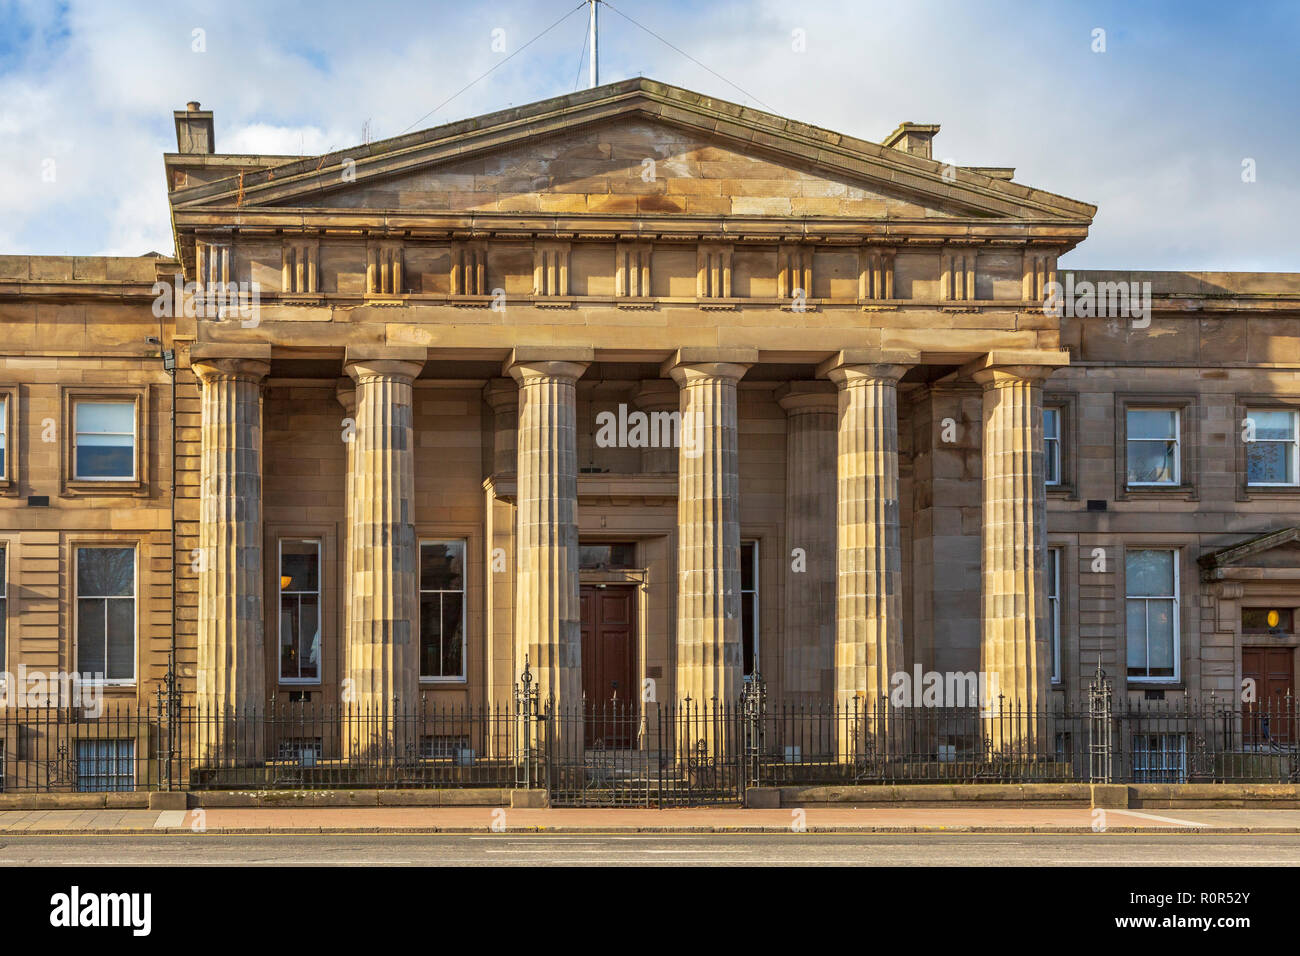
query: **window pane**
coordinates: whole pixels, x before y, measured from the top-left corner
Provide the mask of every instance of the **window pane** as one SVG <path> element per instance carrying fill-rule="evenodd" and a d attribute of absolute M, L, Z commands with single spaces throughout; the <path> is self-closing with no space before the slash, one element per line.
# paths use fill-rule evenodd
<path fill-rule="evenodd" d="M 75 422 L 76 430 L 79 435 L 87 435 L 91 433 L 125 433 L 132 436 L 135 429 L 135 404 L 119 402 L 112 403 L 90 402 L 77 402 L 75 409 Z"/>
<path fill-rule="evenodd" d="M 110 403 L 78 402 L 74 411 L 76 435 L 75 441 L 76 453 L 74 465 L 75 476 L 86 478 L 130 478 L 134 476 L 134 453 L 135 403 Z"/>
<path fill-rule="evenodd" d="M 464 542 L 456 541 L 426 542 L 420 546 L 420 590 L 461 590 L 463 586 Z"/>
<path fill-rule="evenodd" d="M 1051 408 L 1045 408 L 1043 411 L 1043 433 L 1045 439 L 1055 439 L 1060 437 L 1060 414 L 1059 409 Z"/>
<path fill-rule="evenodd" d="M 86 438 L 80 438 L 77 443 L 75 467 L 75 476 L 79 478 L 121 478 L 128 479 L 134 477 L 134 449 L 129 446 L 117 446 L 90 444 Z"/>
<path fill-rule="evenodd" d="M 296 595 L 282 595 L 280 601 L 280 620 L 279 633 L 280 655 L 280 678 L 292 679 L 298 677 L 298 669 L 297 650 L 295 638 L 298 632 L 298 600 Z"/>
<path fill-rule="evenodd" d="M 103 677 L 106 673 L 105 650 L 105 599 L 93 599 L 79 598 L 77 610 L 77 669 L 79 673 L 96 677 Z"/>
<path fill-rule="evenodd" d="M 756 595 L 752 593 L 742 594 L 742 630 L 743 652 L 743 672 L 746 676 L 754 674 L 756 637 L 755 628 Z"/>
<path fill-rule="evenodd" d="M 442 676 L 440 672 L 441 652 L 441 612 L 442 594 L 421 594 L 420 611 L 421 618 L 420 637 L 420 677 L 433 677 Z"/>
<path fill-rule="evenodd" d="M 1255 423 L 1255 432 L 1254 436 L 1257 441 L 1275 440 L 1280 441 L 1291 441 L 1295 439 L 1295 423 L 1296 413 L 1290 411 L 1274 410 L 1270 411 L 1260 410 L 1253 410 L 1248 413 L 1248 418 Z"/>
<path fill-rule="evenodd" d="M 1153 410 L 1131 409 L 1127 411 L 1127 438 L 1132 439 L 1177 439 L 1176 421 L 1177 413 L 1172 410 Z"/>
<path fill-rule="evenodd" d="M 447 677 L 463 677 L 463 654 L 462 633 L 463 621 L 462 594 L 444 594 L 442 598 L 442 664 L 440 676 Z"/>
<path fill-rule="evenodd" d="M 741 544 L 741 591 L 755 591 L 754 565 L 756 548 L 753 542 Z"/>
<path fill-rule="evenodd" d="M 1055 484 L 1060 482 L 1059 467 L 1059 442 L 1054 439 L 1044 441 L 1044 460 L 1045 480 L 1046 484 Z"/>
<path fill-rule="evenodd" d="M 1047 592 L 1049 597 L 1057 597 L 1059 593 L 1059 563 L 1060 553 L 1058 549 L 1048 549 L 1047 554 L 1046 577 Z"/>
<path fill-rule="evenodd" d="M 107 601 L 108 619 L 108 659 L 107 678 L 117 680 L 129 680 L 135 678 L 135 601 L 131 599 L 116 599 Z"/>
<path fill-rule="evenodd" d="M 1293 445 L 1290 443 L 1255 441 L 1246 444 L 1247 473 L 1249 483 L 1271 483 L 1278 484 L 1295 483 Z"/>
<path fill-rule="evenodd" d="M 300 668 L 298 676 L 305 679 L 317 679 L 320 675 L 320 638 L 318 597 L 314 594 L 304 594 L 297 597 L 300 603 L 299 616 L 299 637 L 298 650 L 300 657 Z"/>
<path fill-rule="evenodd" d="M 1174 676 L 1174 601 L 1148 601 L 1147 606 L 1147 614 L 1149 669 L 1151 676 Z"/>
<path fill-rule="evenodd" d="M 1241 627 L 1243 632 L 1284 634 L 1292 632 L 1293 626 L 1293 609 L 1287 608 L 1276 608 L 1251 607 L 1241 609 Z M 1270 615 L 1275 615 L 1275 622 L 1270 624 Z"/>
<path fill-rule="evenodd" d="M 1146 665 L 1146 619 L 1145 602 L 1129 600 L 1127 604 L 1126 624 L 1127 658 L 1127 665 L 1130 673 L 1138 672 L 1145 673 Z"/>
<path fill-rule="evenodd" d="M 319 550 L 317 542 L 288 539 L 280 541 L 281 591 L 310 591 L 314 592 L 319 590 Z M 288 583 L 283 578 L 289 578 Z"/>
<path fill-rule="evenodd" d="M 635 543 L 624 543 L 606 544 L 581 544 L 579 550 L 580 568 L 584 570 L 596 570 L 626 568 L 634 568 L 635 554 Z"/>
<path fill-rule="evenodd" d="M 1174 592 L 1174 553 L 1166 550 L 1137 550 L 1126 552 L 1126 590 L 1128 596 L 1172 596 Z"/>
<path fill-rule="evenodd" d="M 1128 483 L 1174 483 L 1176 466 L 1176 445 L 1171 442 L 1141 441 L 1129 441 L 1127 446 L 1128 470 L 1127 479 Z"/>
<path fill-rule="evenodd" d="M 77 592 L 79 597 L 102 596 L 134 596 L 134 548 L 92 548 L 88 547 L 77 549 Z"/>

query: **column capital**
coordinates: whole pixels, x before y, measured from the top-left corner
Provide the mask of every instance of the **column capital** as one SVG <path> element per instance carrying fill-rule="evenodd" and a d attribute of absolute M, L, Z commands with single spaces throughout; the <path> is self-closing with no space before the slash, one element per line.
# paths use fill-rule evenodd
<path fill-rule="evenodd" d="M 650 412 L 655 411 L 669 411 L 678 410 L 680 403 L 680 392 L 676 383 L 664 379 L 649 379 L 641 381 L 633 390 L 632 400 L 639 410 Z"/>
<path fill-rule="evenodd" d="M 356 390 L 354 381 L 350 378 L 344 377 L 336 381 L 335 392 L 336 399 L 343 408 L 347 415 L 354 415 L 356 408 Z"/>
<path fill-rule="evenodd" d="M 518 401 L 518 386 L 508 378 L 500 377 L 491 379 L 486 383 L 483 389 L 483 397 L 486 403 L 496 412 L 503 410 L 517 409 Z"/>
<path fill-rule="evenodd" d="M 547 380 L 568 380 L 571 384 L 576 382 L 594 360 L 594 350 L 590 348 L 520 347 L 514 349 L 503 365 L 503 374 L 514 378 L 521 386 Z"/>
<path fill-rule="evenodd" d="M 515 348 L 503 364 L 502 373 L 514 378 L 521 386 L 547 380 L 568 380 L 572 384 L 578 380 L 595 358 L 594 349 L 579 347 L 554 347 L 536 346 Z"/>
<path fill-rule="evenodd" d="M 838 390 L 830 382 L 815 380 L 813 381 L 790 381 L 777 388 L 774 394 L 775 399 L 790 416 L 806 413 L 835 413 L 838 409 Z"/>
<path fill-rule="evenodd" d="M 369 347 L 357 349 L 349 347 L 345 354 L 344 372 L 358 383 L 364 380 L 389 377 L 410 379 L 409 385 L 419 374 L 427 360 L 428 350 L 423 347 Z"/>
<path fill-rule="evenodd" d="M 1014 350 L 994 350 L 963 366 L 958 373 L 958 377 L 968 377 L 986 388 L 997 387 L 1023 382 L 1040 385 L 1058 368 L 1070 365 L 1069 351 L 1057 350 L 1018 349 Z"/>
<path fill-rule="evenodd" d="M 829 379 L 841 388 L 873 381 L 888 381 L 896 383 L 912 367 L 920 363 L 920 352 L 905 350 L 856 349 L 840 351 L 821 363 L 817 369 L 817 377 Z"/>
<path fill-rule="evenodd" d="M 893 386 L 897 384 L 911 367 L 906 365 L 881 363 L 868 365 L 841 365 L 827 370 L 827 377 L 840 389 L 881 383 Z"/>
<path fill-rule="evenodd" d="M 270 371 L 270 363 L 256 358 L 230 357 L 211 357 L 196 361 L 191 359 L 191 369 L 205 387 L 216 381 L 244 381 L 254 384 L 260 384 Z"/>
<path fill-rule="evenodd" d="M 684 348 L 679 350 L 661 364 L 661 375 L 672 378 L 680 387 L 697 381 L 712 379 L 726 379 L 738 381 L 758 359 L 758 350 L 751 348 Z"/>
<path fill-rule="evenodd" d="M 1051 366 L 1021 365 L 1023 366 L 997 366 L 974 371 L 971 375 L 972 380 L 986 389 L 1026 384 L 1033 386 L 1041 386 L 1056 369 Z"/>

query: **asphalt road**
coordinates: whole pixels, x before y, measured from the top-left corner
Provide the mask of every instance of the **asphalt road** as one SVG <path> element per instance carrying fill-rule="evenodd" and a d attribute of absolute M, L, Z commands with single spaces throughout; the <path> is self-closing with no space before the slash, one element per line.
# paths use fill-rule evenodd
<path fill-rule="evenodd" d="M 106 865 L 298 865 L 593 866 L 791 865 L 854 866 L 1012 865 L 1017 866 L 1143 865 L 1156 866 L 1251 865 L 1300 866 L 1300 834 L 874 834 L 784 833 L 780 834 L 686 834 L 602 835 L 598 834 L 370 835 L 22 836 L 7 834 L 0 838 L 0 866 L 47 865 L 89 866 Z"/>

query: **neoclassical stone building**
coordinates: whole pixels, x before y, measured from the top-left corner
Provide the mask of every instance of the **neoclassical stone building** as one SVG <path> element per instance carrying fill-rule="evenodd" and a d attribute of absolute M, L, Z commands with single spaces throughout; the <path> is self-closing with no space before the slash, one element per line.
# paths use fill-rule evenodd
<path fill-rule="evenodd" d="M 985 671 L 1002 693 L 1034 706 L 1082 694 L 1099 661 L 1126 695 L 1231 693 L 1248 676 L 1276 695 L 1294 690 L 1300 581 L 1300 274 L 1072 273 L 1059 260 L 1086 238 L 1095 207 L 1015 182 L 1012 169 L 949 167 L 931 155 L 937 127 L 904 122 L 879 145 L 639 78 L 314 158 L 217 153 L 213 115 L 194 104 L 174 115 L 179 149 L 165 156 L 175 253 L 130 259 L 0 256 L 0 505 L 5 669 L 102 673 L 109 696 L 150 698 L 173 657 L 185 697 L 214 707 L 278 699 L 506 703 L 526 655 L 544 693 L 558 701 L 735 698 L 748 674 L 761 673 L 776 700 L 847 702 L 884 696 L 898 671 Z M 1150 283 L 1149 313 L 1115 315 L 1115 285 L 1088 309 L 1085 283 Z M 232 282 L 256 300 L 197 307 Z M 1043 306 L 1069 278 L 1064 310 Z M 175 353 L 174 385 L 160 353 Z"/>

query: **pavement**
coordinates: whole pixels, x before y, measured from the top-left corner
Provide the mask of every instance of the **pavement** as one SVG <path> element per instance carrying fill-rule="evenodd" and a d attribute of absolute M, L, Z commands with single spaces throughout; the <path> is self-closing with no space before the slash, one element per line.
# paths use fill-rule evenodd
<path fill-rule="evenodd" d="M 196 833 L 309 835 L 316 834 L 671 833 L 940 833 L 1034 834 L 1123 833 L 1300 834 L 1300 810 L 1223 809 L 1152 812 L 1127 809 L 943 807 L 939 808 L 836 806 L 749 810 L 732 806 L 662 809 L 518 809 L 497 807 L 223 808 L 180 810 L 0 810 L 0 836 L 30 834 L 114 835 L 119 834 L 192 835 Z"/>
<path fill-rule="evenodd" d="M 1161 868 L 1156 882 L 1136 869 L 1123 879 L 1082 884 L 1093 896 L 1110 893 L 1111 903 L 1123 902 L 1129 889 L 1165 888 L 1242 889 L 1241 880 L 1201 885 L 1194 876 L 1170 878 L 1165 867 L 1294 867 L 1300 864 L 1300 835 L 1199 832 L 986 834 L 943 832 L 907 833 L 828 832 L 632 833 L 560 832 L 424 834 L 402 833 L 317 834 L 120 834 L 115 836 L 0 834 L 0 867 L 66 867 L 78 870 L 101 867 L 351 866 L 562 867 L 721 867 L 782 866 L 823 867 L 1002 866 L 1043 868 L 1110 866 Z M 393 877 L 359 884 L 359 892 L 374 894 L 377 908 L 393 902 Z M 1030 884 L 1044 893 L 1043 906 L 1066 891 L 1059 876 Z M 530 899 L 554 890 L 570 891 L 562 885 L 544 882 L 529 887 Z M 14 871 L 7 878 L 13 886 L 41 885 Z M 184 884 L 188 911 L 196 885 L 187 879 Z M 160 898 L 154 912 L 172 911 Z"/>

